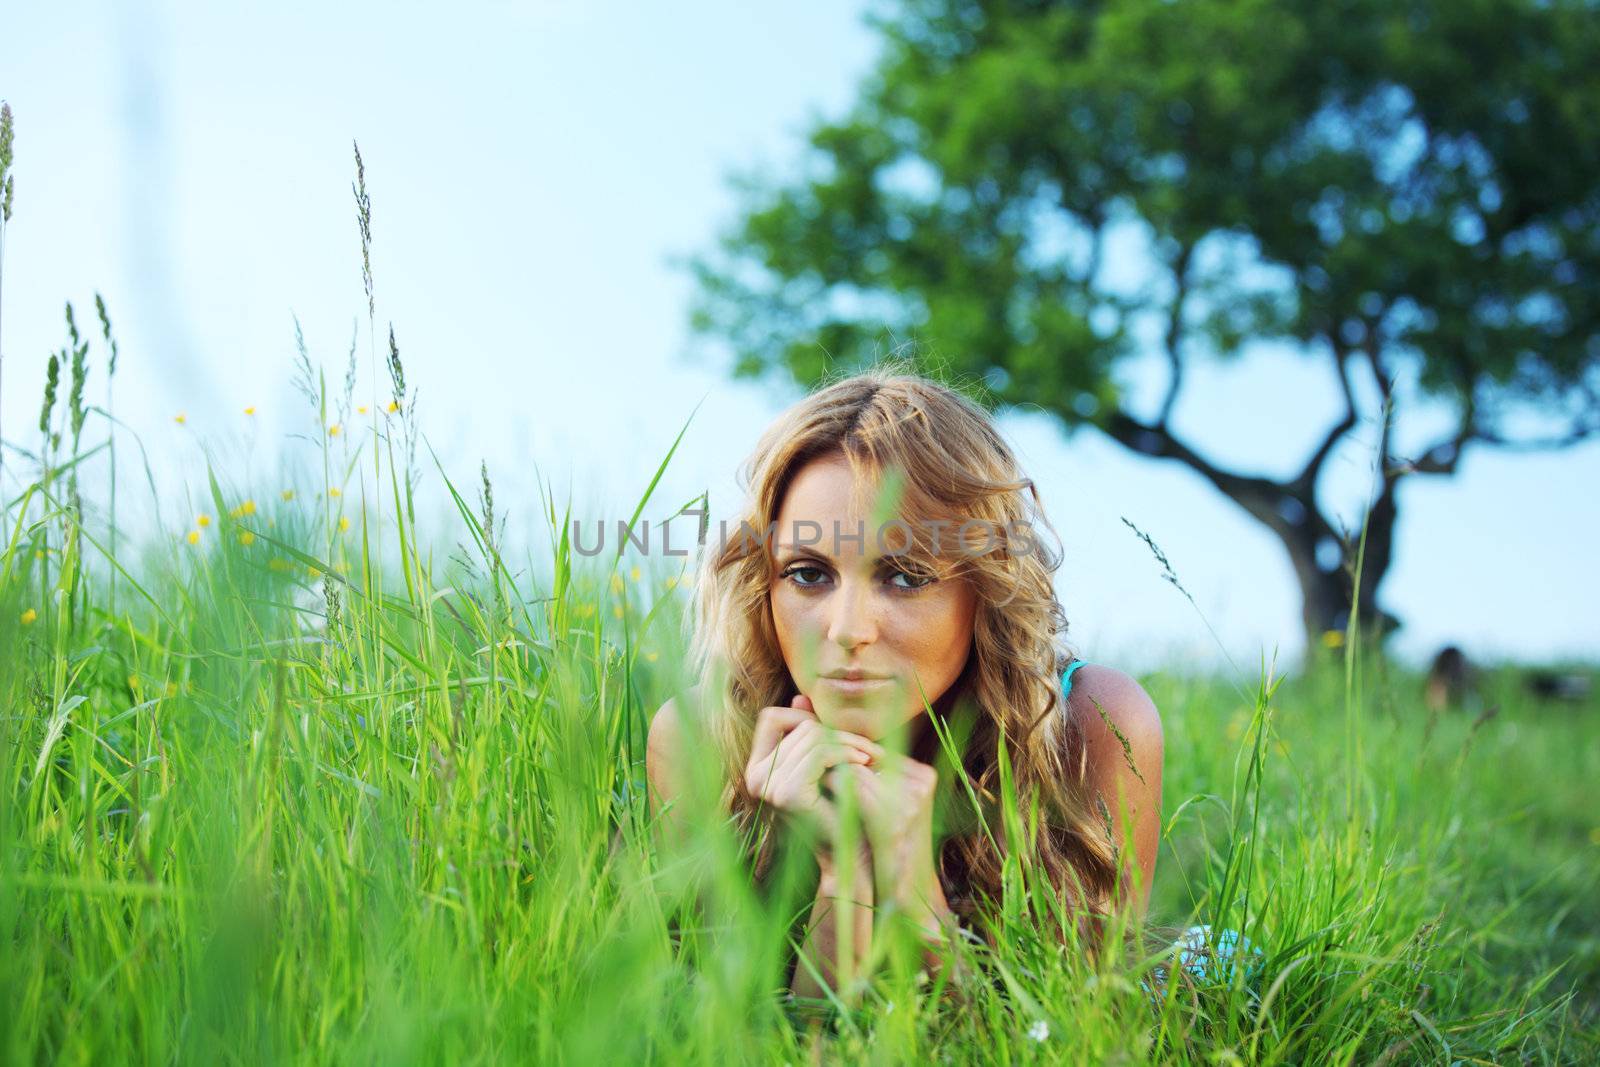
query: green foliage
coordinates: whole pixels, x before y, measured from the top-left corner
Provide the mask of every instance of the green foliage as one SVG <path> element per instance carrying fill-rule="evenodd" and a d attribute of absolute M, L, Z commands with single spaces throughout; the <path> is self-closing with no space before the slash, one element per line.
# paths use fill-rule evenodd
<path fill-rule="evenodd" d="M 869 363 L 884 342 L 913 335 L 993 386 L 997 401 L 1039 403 L 1070 424 L 1107 420 L 1121 398 L 1109 377 L 1118 360 L 1164 334 L 1171 354 L 1233 356 L 1250 340 L 1287 337 L 1315 351 L 1370 352 L 1388 377 L 1414 363 L 1422 390 L 1468 403 L 1479 385 L 1546 400 L 1567 396 L 1600 361 L 1600 134 L 1600 22 L 1591 3 L 1248 0 L 1196 3 L 907 0 L 876 18 L 886 49 L 848 117 L 812 129 L 804 177 L 786 184 L 756 185 L 720 256 L 699 260 L 698 328 L 731 341 L 741 375 L 781 368 L 814 382 L 828 364 Z M 1111 279 L 1104 248 L 1112 227 L 1133 225 L 1144 237 L 1161 277 L 1139 292 Z M 1479 428 L 1492 433 L 1490 391 L 1477 399 Z"/>
<path fill-rule="evenodd" d="M 327 508 L 329 484 L 257 495 L 209 471 L 205 525 L 168 535 L 125 566 L 75 509 L 63 509 L 50 471 L 8 513 L 0 574 L 0 918 L 0 1057 L 9 1061 L 402 1062 L 834 1062 L 1168 1062 L 1581 1061 L 1594 1056 L 1599 926 L 1580 902 L 1596 893 L 1599 832 L 1584 791 L 1597 772 L 1593 706 L 1551 713 L 1492 677 L 1484 695 L 1502 710 L 1478 721 L 1422 715 L 1414 678 L 1359 656 L 1295 679 L 1144 679 L 1166 722 L 1165 821 L 1151 928 L 1093 963 L 1080 950 L 1074 917 L 1024 863 L 1008 860 L 998 949 L 955 945 L 977 977 L 953 986 L 893 953 L 858 1007 L 783 999 L 786 939 L 812 891 L 793 846 L 781 852 L 774 883 L 756 893 L 715 804 L 717 763 L 699 761 L 697 786 L 679 799 L 695 834 L 679 847 L 654 835 L 643 764 L 649 714 L 683 686 L 682 584 L 652 567 L 618 573 L 616 557 L 584 567 L 564 549 L 567 518 L 548 500 L 554 555 L 529 575 L 506 572 L 486 470 L 478 509 L 446 481 L 473 556 L 439 572 L 401 508 L 379 529 L 368 513 Z M 1241 931 L 1265 951 L 1258 968 L 1194 982 L 1173 968 L 1170 937 L 1192 920 Z M 376 571 L 373 538 L 396 542 L 406 578 Z M 1007 838 L 1024 836 L 1009 772 L 1002 771 Z M 118 613 L 105 608 L 109 571 L 135 594 Z M 47 564 L 58 544 L 90 553 L 89 565 Z"/>

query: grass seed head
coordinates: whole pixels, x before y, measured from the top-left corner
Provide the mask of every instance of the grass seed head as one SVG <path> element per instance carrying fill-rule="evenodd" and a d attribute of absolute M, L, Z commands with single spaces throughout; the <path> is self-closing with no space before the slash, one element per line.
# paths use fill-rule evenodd
<path fill-rule="evenodd" d="M 109 355 L 107 371 L 108 376 L 114 376 L 117 364 L 118 350 L 118 345 L 112 334 L 112 329 L 105 303 L 101 294 L 97 291 L 95 295 L 95 300 L 97 315 L 101 324 L 103 337 L 109 347 Z"/>
<path fill-rule="evenodd" d="M 371 218 L 370 199 L 365 189 L 364 165 L 359 149 L 359 145 L 353 140 L 354 153 L 357 170 L 357 180 L 352 186 L 358 210 L 357 214 L 358 226 L 361 238 L 363 281 L 369 305 L 369 317 L 375 313 L 372 276 L 370 266 Z"/>
<path fill-rule="evenodd" d="M 14 192 L 14 177 L 9 173 L 13 159 L 14 123 L 13 113 L 8 103 L 0 102 L 0 187 L 4 188 L 0 196 L 0 221 L 9 222 L 12 214 L 12 204 Z"/>
<path fill-rule="evenodd" d="M 356 355 L 357 351 L 358 321 L 353 320 L 352 327 L 352 335 L 347 357 L 347 364 L 344 385 L 344 395 L 340 405 L 341 417 L 340 421 L 344 421 L 353 401 L 353 394 L 356 382 L 357 366 Z"/>
<path fill-rule="evenodd" d="M 52 352 L 47 363 L 46 378 L 43 400 L 39 421 L 40 433 L 48 433 L 50 421 L 56 399 L 60 369 L 60 356 Z"/>
<path fill-rule="evenodd" d="M 325 577 L 323 581 L 323 588 L 325 601 L 327 630 L 329 636 L 336 639 L 341 623 L 341 610 L 339 592 L 337 587 L 332 579 Z"/>
<path fill-rule="evenodd" d="M 391 406 L 396 409 L 403 403 L 406 386 L 403 366 L 397 344 L 392 321 L 389 326 L 389 368 L 394 394 L 394 400 Z"/>
<path fill-rule="evenodd" d="M 493 550 L 493 537 L 495 526 L 494 501 L 491 480 L 487 470 L 486 461 L 481 461 L 480 471 L 481 479 L 482 523 L 489 546 Z"/>
<path fill-rule="evenodd" d="M 68 406 L 71 430 L 75 440 L 80 435 L 87 413 L 83 403 L 83 394 L 87 376 L 87 343 L 80 341 L 75 326 L 72 322 L 71 304 L 68 304 L 68 319 L 74 343 L 71 355 L 71 380 Z"/>

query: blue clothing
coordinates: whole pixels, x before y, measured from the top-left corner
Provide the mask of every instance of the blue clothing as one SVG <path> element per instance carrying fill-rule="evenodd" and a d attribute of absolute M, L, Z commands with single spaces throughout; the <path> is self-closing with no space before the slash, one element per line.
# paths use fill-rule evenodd
<path fill-rule="evenodd" d="M 1079 659 L 1074 659 L 1065 670 L 1062 675 L 1063 695 L 1064 700 L 1070 695 L 1071 683 L 1071 676 L 1077 669 L 1085 665 L 1086 661 Z"/>
<path fill-rule="evenodd" d="M 1236 970 L 1242 970 L 1247 979 L 1254 976 L 1261 968 L 1264 954 L 1241 934 L 1232 929 L 1216 931 L 1208 924 L 1190 926 L 1176 943 L 1180 950 L 1179 964 L 1197 980 L 1231 985 Z"/>

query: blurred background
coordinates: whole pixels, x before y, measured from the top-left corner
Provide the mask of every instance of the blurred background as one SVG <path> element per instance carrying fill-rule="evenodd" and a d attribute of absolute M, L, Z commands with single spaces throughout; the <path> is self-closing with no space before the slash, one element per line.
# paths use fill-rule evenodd
<path fill-rule="evenodd" d="M 1059 590 L 1082 654 L 1127 668 L 1295 660 L 1343 627 L 1352 535 L 1372 507 L 1367 575 L 1395 654 L 1420 665 L 1452 642 L 1474 659 L 1592 659 L 1600 649 L 1600 584 L 1590 547 L 1600 514 L 1596 389 L 1600 363 L 1600 62 L 1592 9 L 1508 17 L 1493 4 L 1111 4 L 1097 19 L 1075 4 L 864 3 L 635 5 L 552 1 L 457 6 L 281 3 L 247 10 L 190 3 L 13 5 L 0 38 L 0 95 L 15 112 L 14 213 L 4 230 L 0 402 L 7 500 L 23 485 L 48 354 L 66 344 L 65 300 L 87 333 L 101 292 L 120 342 L 116 410 L 147 448 L 166 536 L 181 536 L 206 447 L 264 483 L 315 453 L 316 420 L 292 386 L 297 318 L 311 356 L 339 381 L 355 336 L 359 401 L 372 394 L 371 349 L 352 186 L 358 140 L 371 204 L 378 356 L 392 322 L 426 439 L 458 485 L 487 465 L 512 538 L 538 553 L 542 490 L 586 520 L 626 518 L 686 421 L 689 427 L 645 515 L 657 519 L 708 491 L 714 518 L 733 514 L 736 469 L 766 424 L 821 375 L 894 350 L 984 385 L 1064 541 Z M 1199 609 L 1191 607 L 1129 524 L 1153 537 Z M 122 477 L 144 479 L 127 450 Z"/>

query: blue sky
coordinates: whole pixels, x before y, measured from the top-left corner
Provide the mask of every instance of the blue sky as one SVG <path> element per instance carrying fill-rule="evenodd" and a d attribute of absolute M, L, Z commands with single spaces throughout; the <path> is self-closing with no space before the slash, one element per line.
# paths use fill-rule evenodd
<path fill-rule="evenodd" d="M 358 313 L 361 386 L 367 396 L 367 329 L 352 201 L 351 137 L 360 139 L 373 206 L 373 263 L 380 333 L 393 320 L 426 435 L 454 480 L 471 483 L 486 460 L 514 535 L 537 538 L 540 479 L 585 517 L 625 516 L 696 403 L 705 400 L 656 498 L 665 509 L 708 489 L 718 516 L 735 500 L 734 471 L 767 421 L 799 395 L 792 387 L 727 383 L 716 350 L 691 351 L 686 325 L 690 282 L 672 259 L 706 248 L 737 206 L 726 179 L 734 170 L 792 167 L 809 117 L 839 114 L 875 53 L 861 3 L 634 5 L 551 2 L 461 5 L 279 3 L 269 6 L 153 3 L 14 5 L 0 41 L 0 93 L 17 112 L 17 207 L 4 249 L 5 436 L 32 448 L 44 358 L 64 340 L 63 299 L 92 323 L 94 290 L 105 293 L 122 346 L 116 406 L 153 457 L 164 521 L 184 524 L 201 444 L 274 486 L 281 452 L 306 455 L 307 412 L 290 387 L 296 314 L 314 354 L 338 378 Z M 1298 591 L 1275 539 L 1183 468 L 1140 461 L 1090 430 L 1068 439 L 1042 414 L 1014 413 L 1001 423 L 1040 489 L 1068 553 L 1058 584 L 1074 638 L 1088 657 L 1139 669 L 1164 661 L 1217 662 L 1220 642 L 1243 669 L 1299 655 Z M 1408 624 L 1395 649 L 1415 661 L 1450 640 L 1483 657 L 1594 656 L 1600 648 L 1600 581 L 1587 549 L 1599 517 L 1600 444 L 1539 457 L 1470 452 L 1455 480 L 1417 480 L 1404 488 L 1396 560 L 1381 596 Z M 1235 367 L 1197 367 L 1175 422 L 1215 460 L 1264 472 L 1289 471 L 1337 412 L 1328 369 L 1294 350 L 1267 348 Z M 1323 494 L 1349 521 L 1370 482 L 1370 459 L 1355 441 L 1335 455 Z M 1154 536 L 1197 601 L 1204 619 L 1167 583 L 1122 516 Z M 1153 404 L 1164 379 L 1152 359 L 1127 372 L 1140 402 Z M 1443 425 L 1439 411 L 1420 411 L 1400 428 L 1403 442 L 1428 440 Z M 1124 271 L 1141 269 L 1132 241 L 1113 250 Z"/>

